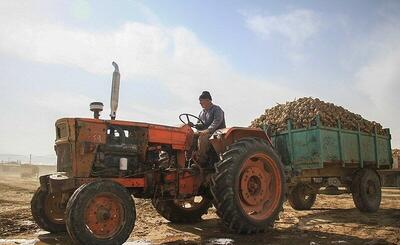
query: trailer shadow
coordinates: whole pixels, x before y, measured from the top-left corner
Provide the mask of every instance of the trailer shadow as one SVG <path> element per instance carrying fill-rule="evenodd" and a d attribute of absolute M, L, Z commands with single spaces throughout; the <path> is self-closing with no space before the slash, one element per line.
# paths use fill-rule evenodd
<path fill-rule="evenodd" d="M 376 228 L 381 227 L 389 227 L 400 228 L 400 209 L 388 208 L 390 209 L 380 209 L 374 213 L 364 213 L 355 208 L 349 209 L 327 208 L 312 208 L 311 211 L 320 211 L 318 212 L 314 212 L 303 216 L 301 220 L 303 224 L 309 222 L 318 218 L 318 222 L 324 222 L 334 224 L 357 223 Z"/>
<path fill-rule="evenodd" d="M 191 225 L 184 225 L 168 223 L 171 228 L 196 235 L 200 237 L 197 241 L 193 242 L 183 240 L 181 239 L 160 244 L 242 244 L 321 244 L 363 244 L 372 240 L 370 239 L 363 239 L 355 236 L 338 234 L 327 232 L 308 230 L 303 230 L 296 226 L 285 229 L 271 229 L 259 234 L 245 235 L 231 234 L 222 224 L 218 218 L 203 220 L 202 222 Z M 378 244 L 387 244 L 387 242 L 383 240 L 378 240 L 374 239 L 374 242 L 378 242 Z"/>

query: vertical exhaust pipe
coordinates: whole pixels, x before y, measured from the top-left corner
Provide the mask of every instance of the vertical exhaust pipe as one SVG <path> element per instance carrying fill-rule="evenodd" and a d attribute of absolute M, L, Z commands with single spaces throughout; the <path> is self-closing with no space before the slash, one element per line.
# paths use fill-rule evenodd
<path fill-rule="evenodd" d="M 112 80 L 111 100 L 110 103 L 111 111 L 111 115 L 110 113 L 111 120 L 115 120 L 116 116 L 116 112 L 118 107 L 119 96 L 120 76 L 119 69 L 118 65 L 114 62 L 112 62 L 112 66 L 113 65 L 115 69 L 113 73 Z"/>

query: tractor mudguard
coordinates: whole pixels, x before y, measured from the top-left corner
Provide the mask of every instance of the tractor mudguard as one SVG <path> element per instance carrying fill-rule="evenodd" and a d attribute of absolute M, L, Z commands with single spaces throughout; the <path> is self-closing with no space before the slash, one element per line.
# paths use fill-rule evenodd
<path fill-rule="evenodd" d="M 234 127 L 230 128 L 227 128 L 216 130 L 210 138 L 210 142 L 213 146 L 217 154 L 220 154 L 226 151 L 226 147 L 230 145 L 238 140 L 242 138 L 251 137 L 256 137 L 262 139 L 268 143 L 268 144 L 272 145 L 271 139 L 267 135 L 263 130 L 256 128 Z"/>

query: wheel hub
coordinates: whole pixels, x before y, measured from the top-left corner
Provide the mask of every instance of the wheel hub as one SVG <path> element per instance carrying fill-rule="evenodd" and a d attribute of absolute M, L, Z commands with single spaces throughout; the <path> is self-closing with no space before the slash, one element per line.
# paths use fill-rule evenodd
<path fill-rule="evenodd" d="M 238 177 L 239 185 L 238 197 L 243 211 L 253 219 L 258 220 L 262 220 L 269 216 L 275 209 L 279 202 L 279 199 L 281 195 L 280 183 L 281 179 L 275 162 L 267 155 L 263 153 L 256 153 L 244 161 Z"/>
<path fill-rule="evenodd" d="M 110 211 L 101 207 L 98 211 L 96 216 L 97 220 L 97 221 L 102 222 L 106 222 L 109 218 L 110 220 L 111 216 Z"/>
<path fill-rule="evenodd" d="M 45 213 L 48 218 L 53 222 L 59 224 L 63 224 L 66 222 L 64 221 L 65 209 L 61 202 L 61 198 L 62 194 L 60 193 L 51 193 L 53 194 L 48 194 L 45 200 L 44 207 Z"/>
<path fill-rule="evenodd" d="M 250 166 L 245 169 L 241 179 L 241 191 L 243 199 L 248 205 L 255 206 L 259 205 L 266 197 L 267 193 L 268 195 L 267 183 L 270 177 L 258 166 Z"/>
<path fill-rule="evenodd" d="M 257 195 L 261 190 L 261 181 L 259 176 L 251 176 L 248 185 L 248 189 L 251 195 Z"/>
<path fill-rule="evenodd" d="M 85 223 L 86 225 L 96 237 L 102 238 L 106 238 L 111 237 L 117 233 L 122 227 L 124 222 L 123 218 L 124 216 L 124 212 L 121 203 L 119 199 L 110 194 L 111 195 L 105 195 L 97 196 L 93 199 L 91 201 L 86 208 L 85 213 Z"/>

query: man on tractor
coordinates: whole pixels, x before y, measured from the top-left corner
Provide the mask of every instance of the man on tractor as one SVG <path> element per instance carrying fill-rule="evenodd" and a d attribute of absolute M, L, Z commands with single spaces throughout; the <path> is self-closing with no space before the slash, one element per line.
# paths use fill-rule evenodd
<path fill-rule="evenodd" d="M 203 166 L 208 164 L 209 157 L 207 153 L 210 148 L 210 144 L 209 139 L 212 134 L 218 129 L 224 128 L 226 127 L 224 115 L 224 111 L 217 105 L 213 104 L 211 94 L 207 91 L 203 91 L 199 98 L 199 102 L 203 110 L 200 112 L 199 117 L 197 124 L 191 126 L 195 127 L 198 130 L 195 134 L 195 142 L 197 141 L 198 150 L 197 151 L 197 155 L 199 164 Z"/>

